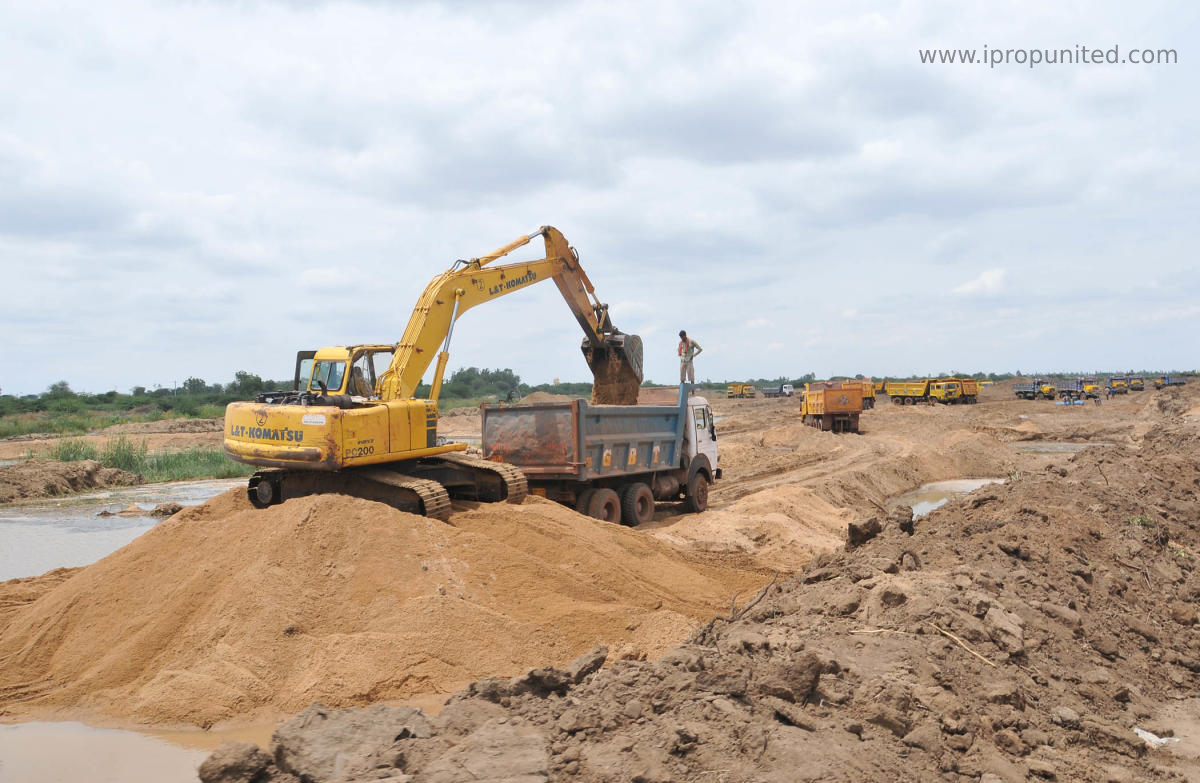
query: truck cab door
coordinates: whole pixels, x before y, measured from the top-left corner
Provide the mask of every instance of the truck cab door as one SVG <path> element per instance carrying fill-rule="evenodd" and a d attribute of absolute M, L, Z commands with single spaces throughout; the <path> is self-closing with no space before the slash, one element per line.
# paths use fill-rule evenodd
<path fill-rule="evenodd" d="M 692 420 L 689 426 L 693 431 L 692 441 L 696 454 L 704 454 L 715 471 L 718 464 L 718 452 L 716 435 L 711 410 L 707 405 L 698 405 L 691 408 Z"/>

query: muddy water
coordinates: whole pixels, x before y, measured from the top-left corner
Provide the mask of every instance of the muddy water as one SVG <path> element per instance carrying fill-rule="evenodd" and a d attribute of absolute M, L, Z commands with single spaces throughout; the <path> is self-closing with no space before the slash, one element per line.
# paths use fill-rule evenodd
<path fill-rule="evenodd" d="M 197 779 L 196 770 L 208 753 L 202 750 L 186 750 L 163 741 L 131 732 L 94 729 L 79 723 L 31 723 L 12 726 L 0 726 L 0 783 L 23 783 L 61 781 L 88 781 L 92 783 L 191 783 Z"/>
<path fill-rule="evenodd" d="M 187 505 L 197 505 L 231 488 L 245 484 L 243 478 L 144 485 L 108 490 L 57 499 L 0 508 L 0 580 L 39 575 L 55 568 L 88 565 L 124 546 L 160 521 L 150 517 L 99 517 L 101 511 L 120 511 L 133 504 L 149 510 L 158 503 L 171 502 Z"/>
<path fill-rule="evenodd" d="M 990 484 L 1003 483 L 1003 478 L 984 478 L 982 479 L 964 479 L 936 482 L 923 485 L 917 489 L 891 499 L 888 505 L 893 507 L 903 505 L 912 506 L 914 517 L 923 516 L 946 503 L 952 498 L 963 495 Z"/>
<path fill-rule="evenodd" d="M 1117 444 L 1104 441 L 1079 442 L 1029 441 L 1021 441 L 1012 444 L 1013 448 L 1020 452 L 1038 454 L 1053 454 L 1076 453 L 1091 447 L 1111 447 Z"/>
<path fill-rule="evenodd" d="M 272 726 L 253 727 L 227 733 L 192 731 L 142 733 L 88 727 L 80 723 L 29 723 L 0 726 L 0 783 L 89 781 L 93 783 L 195 782 L 197 766 L 224 738 L 267 744 Z M 245 484 L 243 479 L 154 484 L 103 491 L 0 509 L 0 580 L 38 575 L 54 568 L 91 564 L 125 545 L 161 521 L 150 517 L 99 517 L 100 511 L 121 511 L 133 504 L 148 510 L 165 501 L 195 506 L 222 492 Z"/>

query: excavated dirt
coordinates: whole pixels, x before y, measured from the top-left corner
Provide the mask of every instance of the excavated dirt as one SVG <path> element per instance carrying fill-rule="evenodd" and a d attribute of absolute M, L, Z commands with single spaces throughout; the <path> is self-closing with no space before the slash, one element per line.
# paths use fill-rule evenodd
<path fill-rule="evenodd" d="M 137 723 L 201 725 L 297 712 L 316 699 L 341 706 L 451 692 L 480 676 L 517 672 L 539 661 L 565 663 L 601 639 L 629 658 L 657 657 L 736 593 L 761 582 L 763 574 L 743 559 L 680 553 L 636 531 L 582 518 L 566 508 L 534 497 L 521 504 L 463 504 L 447 524 L 364 500 L 335 496 L 299 499 L 265 510 L 253 510 L 239 489 L 197 507 L 183 510 L 104 560 L 47 584 L 45 593 L 30 601 L 38 583 L 21 579 L 15 597 L 0 588 L 0 603 L 21 602 L 0 627 L 0 714 L 8 721 L 63 708 Z"/>
<path fill-rule="evenodd" d="M 0 466 L 0 503 L 8 503 L 17 500 L 55 497 L 88 490 L 114 486 L 130 486 L 142 483 L 142 477 L 118 469 L 102 467 L 99 462 L 89 460 L 74 462 L 63 462 L 55 460 L 31 459 L 12 465 Z"/>
<path fill-rule="evenodd" d="M 861 435 L 826 434 L 797 423 L 797 399 L 710 400 L 718 417 L 722 469 L 705 515 L 685 515 L 661 503 L 653 523 L 635 530 L 600 524 L 532 497 L 523 506 L 459 506 L 449 526 L 355 499 L 304 499 L 256 513 L 235 492 L 176 515 L 95 566 L 0 584 L 0 717 L 100 716 L 137 722 L 204 724 L 300 710 L 315 700 L 333 707 L 375 704 L 472 685 L 433 718 L 406 708 L 374 706 L 369 719 L 320 706 L 279 730 L 272 755 L 227 750 L 208 766 L 210 780 L 228 780 L 222 758 L 253 767 L 261 780 L 381 778 L 429 782 L 470 779 L 571 780 L 1087 780 L 1200 779 L 1200 699 L 1193 699 L 1200 648 L 1193 603 L 1200 481 L 1200 388 L 1188 386 L 1071 407 L 1017 400 L 1004 384 L 983 392 L 979 406 L 881 406 L 863 414 Z M 911 537 L 885 511 L 891 498 L 926 482 L 970 477 L 1006 479 L 917 520 Z M 1185 741 L 1152 751 L 1131 732 L 1134 725 L 1162 736 L 1174 730 Z M 605 669 L 567 663 L 598 641 L 609 646 Z M 884 531 L 855 550 L 842 550 L 851 521 L 869 538 L 872 514 Z M 776 569 L 782 574 L 757 604 L 727 622 L 731 594 L 743 608 Z M 1106 443 L 1076 454 L 1021 451 L 1042 444 Z M 464 437 L 478 436 L 478 415 L 452 418 Z"/>
<path fill-rule="evenodd" d="M 699 628 L 686 643 L 653 661 L 620 661 L 600 649 L 563 668 L 544 667 L 510 679 L 484 679 L 455 695 L 435 718 L 405 706 L 338 711 L 317 705 L 276 729 L 270 754 L 248 747 L 226 746 L 201 767 L 202 781 L 228 781 L 230 769 L 248 770 L 257 780 L 524 781 L 781 781 L 818 780 L 1124 781 L 1200 779 L 1200 680 L 1200 427 L 1175 412 L 1195 409 L 1197 393 L 1186 389 L 1094 409 L 1096 427 L 1121 445 L 1069 455 L 1011 455 L 1019 464 L 1002 485 L 990 485 L 914 521 L 906 508 L 854 521 L 859 547 L 823 551 L 803 568 Z M 1024 414 L 1043 438 L 1088 428 L 1078 411 L 1039 409 L 1029 402 Z M 852 505 L 872 488 L 851 492 L 835 478 L 814 484 L 814 497 L 847 493 Z M 1000 417 L 966 408 L 932 412 L 980 418 L 982 427 L 1001 427 Z M 1177 734 L 1182 742 L 1153 749 L 1134 729 L 1162 738 Z M 917 473 L 940 470 L 936 459 Z"/>

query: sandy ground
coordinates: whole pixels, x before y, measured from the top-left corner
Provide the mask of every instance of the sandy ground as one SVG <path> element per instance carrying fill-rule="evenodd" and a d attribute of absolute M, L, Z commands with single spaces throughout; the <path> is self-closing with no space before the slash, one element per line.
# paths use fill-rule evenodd
<path fill-rule="evenodd" d="M 853 641 L 850 627 L 891 628 L 911 636 L 926 622 L 943 622 L 985 659 L 1014 661 L 1006 677 L 1019 677 L 1029 659 L 1014 655 L 1004 631 L 1046 617 L 1043 601 L 1082 613 L 1086 608 L 1106 630 L 1096 637 L 1122 636 L 1096 593 L 1071 597 L 1077 581 L 1063 564 L 1038 567 L 1036 590 L 1025 596 L 997 575 L 1012 567 L 1007 550 L 1021 551 L 1021 539 L 1060 527 L 1086 542 L 1090 523 L 1107 514 L 1128 534 L 1128 517 L 1193 523 L 1198 387 L 1131 394 L 1104 403 L 1065 407 L 1015 399 L 1005 384 L 986 390 L 977 406 L 880 406 L 863 414 L 861 435 L 822 434 L 797 422 L 798 399 L 712 400 L 726 477 L 713 489 L 710 511 L 693 516 L 661 504 L 654 523 L 635 530 L 599 524 L 537 498 L 517 507 L 458 505 L 448 526 L 349 498 L 304 499 L 255 513 L 235 492 L 177 515 L 126 548 L 87 568 L 0 584 L 0 716 L 8 722 L 46 713 L 141 723 L 211 725 L 295 712 L 316 699 L 335 707 L 402 700 L 417 694 L 450 693 L 473 679 L 565 664 L 600 640 L 609 645 L 611 659 L 654 660 L 690 637 L 712 616 L 729 612 L 730 595 L 748 596 L 778 571 L 787 591 L 771 595 L 772 614 L 757 624 L 791 616 L 786 634 L 800 634 L 799 650 L 834 617 L 850 617 L 836 649 L 825 649 L 822 672 L 831 661 L 860 672 L 858 687 L 899 680 L 906 712 L 931 695 L 914 696 L 929 675 L 921 658 L 935 641 L 943 659 L 957 646 L 938 634 L 896 654 L 896 666 L 867 665 L 856 650 L 865 645 L 891 644 L 889 635 Z M 959 548 L 951 540 L 925 541 L 897 554 L 898 539 L 884 536 L 853 558 L 812 564 L 814 554 L 841 549 L 848 523 L 883 513 L 889 499 L 926 482 L 967 477 L 1006 477 L 983 508 L 953 503 L 931 517 L 975 543 Z M 943 753 L 959 753 L 947 737 L 986 736 L 998 770 L 1027 763 L 1030 751 L 1052 730 L 1027 715 L 1023 725 L 999 708 L 988 730 L 957 731 L 965 717 L 944 720 L 927 770 L 934 776 L 958 774 Z M 1147 715 L 1185 706 L 1165 703 L 1165 689 L 1152 687 L 1150 666 L 1125 670 L 1088 645 L 1095 662 L 1067 647 L 1046 647 L 1056 655 L 1105 668 L 1110 683 L 1139 677 L 1136 704 Z M 1071 693 L 1070 666 L 1045 675 L 1048 663 L 1033 668 L 1054 685 L 1053 701 L 1096 712 L 1098 737 L 1121 717 Z M 936 605 L 962 602 L 969 589 L 1006 611 L 980 629 L 966 619 L 936 614 Z M 889 721 L 864 715 L 869 698 L 829 726 L 856 742 Z M 1172 633 L 1159 659 L 1174 655 L 1179 687 L 1193 682 L 1187 630 Z M 824 569 L 855 575 L 809 598 L 803 574 Z M 1086 553 L 1094 562 L 1135 562 L 1147 543 Z M 937 562 L 937 580 L 920 584 L 886 565 Z M 478 413 L 466 412 L 443 419 L 443 433 L 478 435 Z M 1021 450 L 1031 444 L 1104 443 L 1081 454 L 1042 454 Z M 880 752 L 930 752 L 903 737 L 881 738 Z M 954 686 L 965 693 L 988 684 L 965 670 Z M 1059 764 L 1063 772 L 1100 769 L 1073 757 Z M 964 695 L 946 715 L 968 714 L 979 706 Z M 917 727 L 919 713 L 905 712 L 889 730 Z M 1180 448 L 1194 471 L 1160 459 Z M 829 746 L 830 765 L 861 751 Z M 861 767 L 873 775 L 900 769 L 885 763 Z M 895 596 L 871 588 L 888 580 L 896 582 Z M 821 715 L 788 719 L 825 725 Z M 1103 755 L 1119 745 L 1093 741 Z M 1026 694 L 1051 684 L 1019 684 Z M 1171 493 L 1191 492 L 1192 506 Z M 1058 545 L 1039 534 L 1038 546 Z"/>

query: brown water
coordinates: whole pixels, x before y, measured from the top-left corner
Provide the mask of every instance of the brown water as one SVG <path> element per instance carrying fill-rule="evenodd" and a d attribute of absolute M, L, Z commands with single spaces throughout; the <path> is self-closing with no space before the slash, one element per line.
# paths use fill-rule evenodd
<path fill-rule="evenodd" d="M 12 726 L 0 726 L 0 783 L 150 783 L 194 783 L 197 779 L 196 770 L 207 755 L 208 750 L 188 749 L 157 738 L 127 731 L 96 729 L 80 723 L 29 723 Z"/>
<path fill-rule="evenodd" d="M 929 483 L 909 492 L 891 499 L 888 506 L 912 506 L 914 518 L 923 516 L 948 502 L 951 498 L 963 495 L 990 484 L 1003 483 L 1003 478 L 983 478 L 981 479 L 962 479 Z"/>

